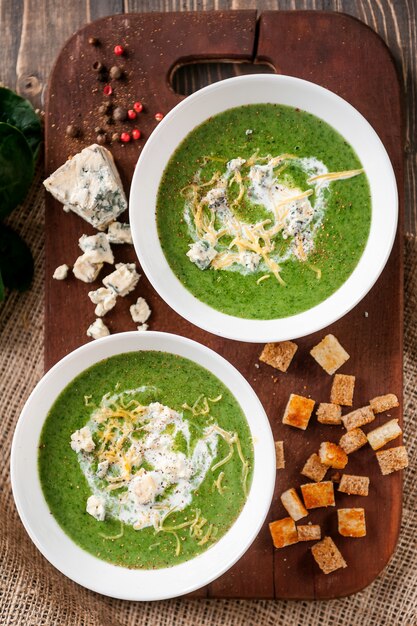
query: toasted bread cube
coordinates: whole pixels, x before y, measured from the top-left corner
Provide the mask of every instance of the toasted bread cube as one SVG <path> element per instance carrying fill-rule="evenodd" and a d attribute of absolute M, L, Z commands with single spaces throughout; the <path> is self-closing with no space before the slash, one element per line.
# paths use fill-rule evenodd
<path fill-rule="evenodd" d="M 370 480 L 369 477 L 343 474 L 339 484 L 338 491 L 344 493 L 351 495 L 368 496 Z"/>
<path fill-rule="evenodd" d="M 271 343 L 267 343 L 264 347 L 260 356 L 259 355 L 259 360 L 283 372 L 286 372 L 298 348 L 296 343 L 289 341 L 282 341 L 284 342 Z"/>
<path fill-rule="evenodd" d="M 329 442 L 322 442 L 319 449 L 319 458 L 321 463 L 327 466 L 331 467 L 335 469 L 344 469 L 348 462 L 348 457 L 344 450 L 336 444 Z"/>
<path fill-rule="evenodd" d="M 314 400 L 300 396 L 295 394 L 291 394 L 285 410 L 284 415 L 282 420 L 283 424 L 289 425 L 304 430 L 307 428 L 315 404 Z"/>
<path fill-rule="evenodd" d="M 359 428 L 355 428 L 349 431 L 342 436 L 339 442 L 339 445 L 344 451 L 347 454 L 354 452 L 364 446 L 368 441 L 367 437 L 363 431 Z"/>
<path fill-rule="evenodd" d="M 367 438 L 371 446 L 375 451 L 381 448 L 389 442 L 395 439 L 402 434 L 402 430 L 398 423 L 398 419 L 393 419 L 379 427 L 371 431 L 367 434 Z"/>
<path fill-rule="evenodd" d="M 297 526 L 298 537 L 299 541 L 310 541 L 314 540 L 316 541 L 321 539 L 321 530 L 320 525 L 307 524 L 309 525 L 301 525 Z"/>
<path fill-rule="evenodd" d="M 376 414 L 387 411 L 391 409 L 399 406 L 399 402 L 397 396 L 391 393 L 382 396 L 378 396 L 370 400 L 370 405 L 374 413 Z"/>
<path fill-rule="evenodd" d="M 370 406 L 366 406 L 359 409 L 357 409 L 343 416 L 342 417 L 342 421 L 347 431 L 350 431 L 354 429 L 362 426 L 371 422 L 376 418 Z"/>
<path fill-rule="evenodd" d="M 331 403 L 320 403 L 318 408 L 316 412 L 318 422 L 323 424 L 332 425 L 341 425 L 341 409 L 340 405 Z"/>
<path fill-rule="evenodd" d="M 322 482 L 305 484 L 300 486 L 304 502 L 306 509 L 318 508 L 322 507 L 333 506 L 335 505 L 334 492 L 334 487 L 332 481 L 326 481 Z"/>
<path fill-rule="evenodd" d="M 392 448 L 376 452 L 376 455 L 382 474 L 387 475 L 394 472 L 408 467 L 408 457 L 406 449 L 403 445 L 398 447 Z"/>
<path fill-rule="evenodd" d="M 281 494 L 281 501 L 284 507 L 293 520 L 296 521 L 308 515 L 308 512 L 304 506 L 295 489 L 291 488 Z"/>
<path fill-rule="evenodd" d="M 324 477 L 329 467 L 324 465 L 320 461 L 319 456 L 314 452 L 307 460 L 301 472 L 301 474 L 307 477 L 316 482 L 320 482 Z"/>
<path fill-rule="evenodd" d="M 355 383 L 355 376 L 349 375 L 340 374 L 336 374 L 333 380 L 330 397 L 332 403 L 345 406 L 352 406 L 353 402 L 353 398 Z"/>
<path fill-rule="evenodd" d="M 309 352 L 317 362 L 328 374 L 332 375 L 351 357 L 344 349 L 334 335 L 329 334 Z"/>
<path fill-rule="evenodd" d="M 285 469 L 285 465 L 284 446 L 284 442 L 282 441 L 275 441 L 276 463 L 276 469 Z"/>
<path fill-rule="evenodd" d="M 270 523 L 269 527 L 273 542 L 273 545 L 277 548 L 282 548 L 295 543 L 299 542 L 296 526 L 294 521 L 290 516 Z"/>
<path fill-rule="evenodd" d="M 346 568 L 347 565 L 342 555 L 333 541 L 330 537 L 325 537 L 324 539 L 312 546 L 311 551 L 316 562 L 324 574 L 328 574 L 340 568 Z"/>
<path fill-rule="evenodd" d="M 338 530 L 341 535 L 347 537 L 362 537 L 366 536 L 366 531 L 365 512 L 363 508 L 346 508 L 337 510 L 338 518 Z"/>

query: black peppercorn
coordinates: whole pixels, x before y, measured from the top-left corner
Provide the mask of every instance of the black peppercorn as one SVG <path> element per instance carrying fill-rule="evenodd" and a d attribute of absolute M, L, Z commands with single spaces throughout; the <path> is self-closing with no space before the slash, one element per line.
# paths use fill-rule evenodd
<path fill-rule="evenodd" d="M 95 61 L 92 66 L 93 70 L 97 72 L 101 72 L 104 68 L 103 64 L 99 61 Z"/>
<path fill-rule="evenodd" d="M 74 138 L 78 136 L 79 136 L 80 132 L 78 128 L 75 125 L 71 124 L 66 127 L 66 134 L 71 137 Z"/>
<path fill-rule="evenodd" d="M 111 78 L 117 80 L 121 78 L 123 74 L 123 73 L 122 69 L 118 66 L 112 66 L 109 73 Z"/>
<path fill-rule="evenodd" d="M 127 117 L 128 114 L 126 109 L 122 107 L 116 107 L 113 113 L 113 117 L 115 121 L 124 121 L 128 118 Z"/>

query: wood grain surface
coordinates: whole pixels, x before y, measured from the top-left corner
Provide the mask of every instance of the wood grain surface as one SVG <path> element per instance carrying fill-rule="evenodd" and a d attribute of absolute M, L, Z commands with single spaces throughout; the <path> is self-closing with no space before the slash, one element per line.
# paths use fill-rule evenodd
<path fill-rule="evenodd" d="M 155 126 L 153 114 L 157 110 L 167 111 L 181 99 L 168 84 L 174 67 L 196 59 L 231 59 L 268 64 L 278 72 L 302 77 L 326 86 L 347 99 L 363 113 L 379 133 L 389 153 L 395 169 L 403 208 L 403 163 L 400 90 L 392 58 L 384 43 L 364 24 L 347 16 L 322 12 L 264 12 L 256 23 L 256 12 L 131 15 L 105 19 L 80 31 L 67 42 L 52 73 L 46 117 L 46 173 L 54 171 L 66 158 L 94 140 L 102 87 L 90 69 L 96 59 L 109 66 L 114 60 L 112 49 L 116 42 L 124 41 L 130 49 L 124 63 L 127 79 L 114 87 L 117 104 L 126 105 L 140 97 L 148 111 L 140 117 L 145 139 Z M 353 454 L 348 464 L 349 473 L 371 476 L 371 495 L 366 499 L 338 494 L 339 506 L 366 506 L 368 536 L 358 541 L 337 536 L 336 511 L 314 510 L 307 519 L 321 524 L 324 533 L 334 536 L 350 567 L 326 577 L 320 573 L 308 551 L 311 544 L 302 543 L 280 551 L 273 549 L 266 524 L 249 551 L 229 572 L 193 596 L 224 598 L 330 598 L 353 593 L 370 583 L 380 572 L 394 550 L 400 524 L 402 480 L 400 473 L 382 479 L 371 448 Z M 237 367 L 257 391 L 271 422 L 275 438 L 285 440 L 287 463 L 286 472 L 278 472 L 276 490 L 269 521 L 286 515 L 278 497 L 284 489 L 305 482 L 299 474 L 304 462 L 323 440 L 338 441 L 343 429 L 319 425 L 314 417 L 307 433 L 283 426 L 280 420 L 290 392 L 309 395 L 319 403 L 329 399 L 331 379 L 311 358 L 307 352 L 327 331 L 298 340 L 299 349 L 288 373 L 282 375 L 263 363 L 257 368 L 261 346 L 224 340 L 196 328 L 175 314 L 158 296 L 143 275 L 136 291 L 120 301 L 108 319 L 113 333 L 135 328 L 127 309 L 140 293 L 152 307 L 151 328 L 186 335 L 216 350 Z M 400 229 L 387 268 L 369 295 L 348 315 L 328 329 L 336 335 L 352 357 L 340 371 L 357 376 L 355 407 L 364 406 L 371 397 L 389 391 L 402 397 L 402 211 Z M 93 307 L 86 296 L 91 287 L 73 279 L 52 282 L 52 269 L 64 262 L 72 263 L 78 255 L 78 237 L 93 230 L 74 214 L 64 214 L 59 204 L 47 196 L 45 357 L 47 368 L 72 349 L 86 342 L 85 330 L 94 319 Z M 111 146 L 127 190 L 142 143 Z M 79 123 L 83 132 L 81 139 L 71 140 L 63 132 L 68 123 Z M 117 260 L 136 260 L 132 248 L 115 250 Z M 101 44 L 98 49 L 87 44 L 88 36 L 99 36 Z M 390 413 L 402 420 L 402 407 Z M 385 420 L 380 415 L 374 425 Z M 384 519 L 384 533 L 379 520 Z"/>

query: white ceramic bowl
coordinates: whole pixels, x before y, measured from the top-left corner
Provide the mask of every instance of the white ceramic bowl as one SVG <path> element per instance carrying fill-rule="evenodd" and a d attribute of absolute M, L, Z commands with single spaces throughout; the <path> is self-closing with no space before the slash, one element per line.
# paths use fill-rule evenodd
<path fill-rule="evenodd" d="M 215 352 L 191 340 L 167 333 L 149 332 L 144 333 L 126 332 L 101 339 L 77 349 L 58 362 L 40 381 L 29 398 L 20 416 L 13 439 L 11 458 L 11 478 L 14 498 L 21 519 L 30 537 L 42 554 L 61 572 L 76 582 L 94 591 L 113 597 L 130 600 L 161 600 L 188 593 L 209 583 L 230 568 L 245 552 L 256 537 L 269 510 L 275 483 L 275 451 L 273 437 L 267 417 L 259 400 L 249 384 L 235 368 Z M 204 553 L 189 561 L 169 568 L 149 571 L 128 569 L 102 561 L 81 549 L 66 535 L 50 513 L 40 485 L 37 463 L 39 437 L 47 414 L 59 393 L 82 371 L 101 360 L 114 355 L 139 350 L 153 350 L 173 353 L 192 360 L 215 374 L 229 389 L 238 400 L 249 424 L 254 443 L 254 468 L 252 485 L 244 508 L 230 530 L 215 544 Z"/>
<path fill-rule="evenodd" d="M 328 326 L 351 310 L 370 290 L 386 264 L 393 244 L 397 226 L 398 202 L 395 176 L 384 146 L 371 126 L 359 112 L 339 96 L 315 84 L 289 76 L 261 74 L 232 78 L 213 84 L 194 93 L 169 112 L 149 138 L 138 160 L 132 183 L 130 197 L 130 217 L 134 246 L 143 270 L 158 293 L 175 311 L 194 324 L 214 334 L 233 339 L 252 342 L 280 341 L 304 336 Z M 370 184 L 373 208 L 369 239 L 358 265 L 345 283 L 327 299 L 309 310 L 287 318 L 272 320 L 248 320 L 221 313 L 195 298 L 174 275 L 161 248 L 156 227 L 156 198 L 162 174 L 172 154 L 184 138 L 197 126 L 213 115 L 236 106 L 259 103 L 276 103 L 301 108 L 324 120 L 340 133 L 355 150 L 365 169 Z"/>

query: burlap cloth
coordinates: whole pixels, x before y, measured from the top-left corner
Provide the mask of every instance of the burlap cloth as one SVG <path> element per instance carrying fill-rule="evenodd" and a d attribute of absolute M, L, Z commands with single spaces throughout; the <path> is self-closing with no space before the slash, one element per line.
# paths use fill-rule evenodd
<path fill-rule="evenodd" d="M 25 294 L 12 293 L 0 307 L 0 413 L 1 417 L 0 548 L 0 626 L 61 626 L 74 625 L 78 626 L 187 625 L 203 626 L 207 624 L 292 626 L 303 625 L 350 626 L 417 625 L 417 521 L 415 516 L 417 471 L 417 391 L 417 242 L 411 236 L 405 239 L 405 416 L 405 440 L 410 456 L 410 467 L 405 473 L 403 521 L 398 547 L 390 563 L 377 580 L 362 592 L 348 598 L 324 602 L 256 601 L 176 600 L 153 603 L 135 603 L 112 600 L 86 590 L 67 579 L 53 568 L 43 557 L 28 538 L 15 510 L 9 477 L 9 456 L 14 427 L 22 407 L 30 392 L 43 374 L 43 196 L 40 171 L 26 204 L 13 215 L 10 221 L 21 233 L 32 249 L 36 265 L 35 279 L 31 290 Z M 379 532 L 385 532 L 382 519 Z"/>

